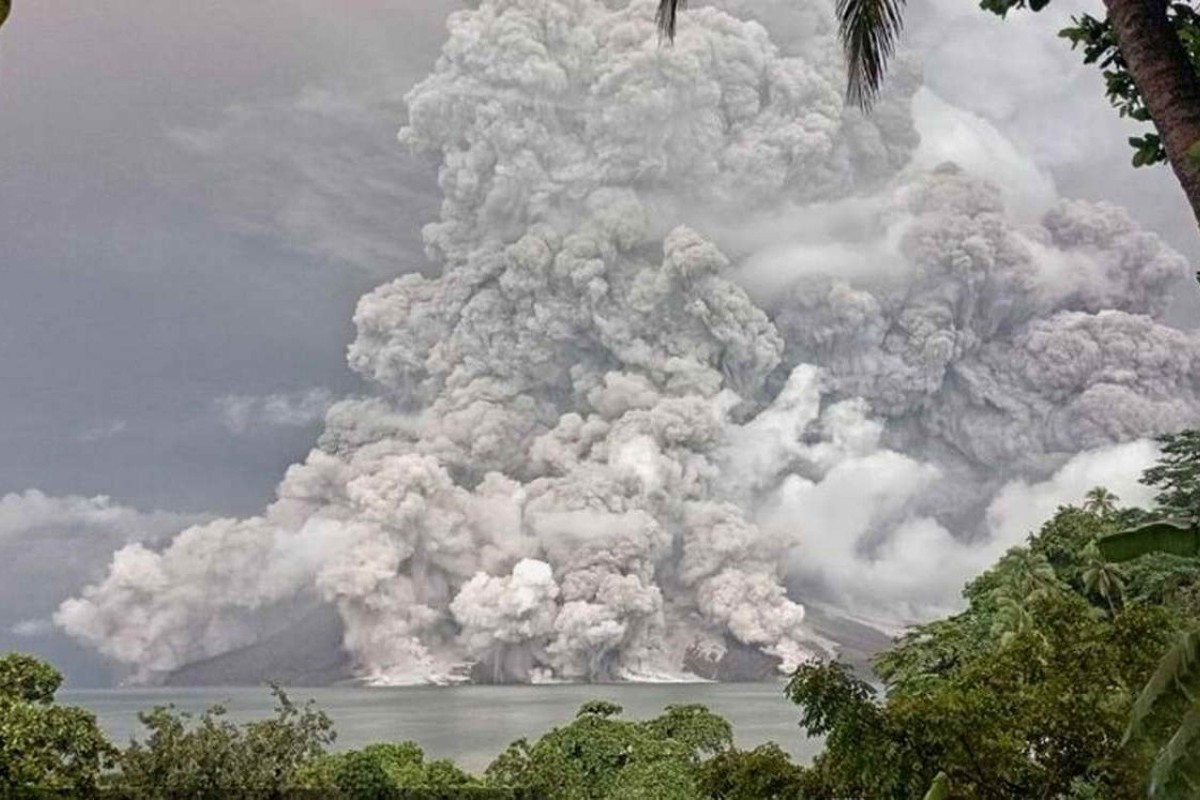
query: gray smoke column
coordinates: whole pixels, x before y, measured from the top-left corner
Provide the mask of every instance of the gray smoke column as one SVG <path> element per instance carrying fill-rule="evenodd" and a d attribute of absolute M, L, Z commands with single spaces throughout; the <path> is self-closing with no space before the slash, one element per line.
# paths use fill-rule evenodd
<path fill-rule="evenodd" d="M 954 603 L 946 584 L 915 598 L 910 581 L 884 580 L 950 552 L 960 572 L 1023 534 L 1005 521 L 1012 497 L 1074 490 L 1076 475 L 1113 477 L 1150 451 L 1101 449 L 1197 420 L 1197 340 L 1153 321 L 1186 264 L 1115 208 L 1059 203 L 1038 224 L 1008 214 L 999 190 L 952 169 L 905 170 L 919 143 L 910 107 L 917 75 L 904 64 L 872 118 L 845 107 L 831 4 L 813 1 L 781 19 L 782 47 L 751 16 L 770 13 L 773 2 L 732 2 L 687 13 L 674 47 L 659 46 L 651 0 L 487 0 L 450 18 L 450 36 L 434 72 L 408 95 L 409 119 L 400 140 L 440 163 L 441 215 L 423 234 L 441 276 L 405 275 L 361 300 L 349 363 L 377 387 L 375 396 L 335 404 L 318 448 L 290 470 L 263 516 L 192 527 L 159 551 L 135 544 L 117 552 L 107 578 L 61 606 L 57 623 L 150 681 L 176 667 L 272 636 L 318 604 L 336 605 L 358 675 L 377 683 L 463 680 L 671 680 L 714 667 L 726 653 L 755 652 L 785 668 L 829 646 L 805 621 L 803 594 L 897 621 Z"/>

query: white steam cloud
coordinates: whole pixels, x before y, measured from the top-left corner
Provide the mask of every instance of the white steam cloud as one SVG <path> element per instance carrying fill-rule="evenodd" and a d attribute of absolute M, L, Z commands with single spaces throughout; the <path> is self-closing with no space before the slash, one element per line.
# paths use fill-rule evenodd
<path fill-rule="evenodd" d="M 113 551 L 136 541 L 163 546 L 179 531 L 203 521 L 204 517 L 157 511 L 145 512 L 115 503 L 108 497 L 51 496 L 37 490 L 0 495 L 0 585 L 4 585 L 6 601 L 0 608 L 0 632 L 10 632 L 23 637 L 40 637 L 52 632 L 49 619 L 59 604 L 92 583 L 103 578 Z"/>
<path fill-rule="evenodd" d="M 927 170 L 928 153 L 961 154 L 966 166 L 999 135 L 927 96 L 916 105 L 923 118 L 956 119 L 955 141 L 919 143 L 913 109 L 917 70 L 902 62 L 872 117 L 845 107 L 832 3 L 731 0 L 688 12 L 673 47 L 659 46 L 651 0 L 486 0 L 451 17 L 449 39 L 434 72 L 410 92 L 402 142 L 440 163 L 441 215 L 423 231 L 440 276 L 406 275 L 371 292 L 359 304 L 349 363 L 377 387 L 376 396 L 334 404 L 318 449 L 290 470 L 263 516 L 191 527 L 162 550 L 133 544 L 117 552 L 108 576 L 59 608 L 57 623 L 149 681 L 188 663 L 274 636 L 317 604 L 337 606 L 356 674 L 371 681 L 676 679 L 752 652 L 787 667 L 826 644 L 807 627 L 802 602 L 812 598 L 898 622 L 950 605 L 963 578 L 1024 533 L 1014 502 L 1070 501 L 1085 481 L 1137 473 L 1152 450 L 1119 444 L 1197 422 L 1200 341 L 1155 321 L 1186 264 L 1115 207 L 1053 200 L 1051 188 L 1010 149 L 983 181 L 949 165 Z M 750 19 L 779 13 L 771 33 Z"/>

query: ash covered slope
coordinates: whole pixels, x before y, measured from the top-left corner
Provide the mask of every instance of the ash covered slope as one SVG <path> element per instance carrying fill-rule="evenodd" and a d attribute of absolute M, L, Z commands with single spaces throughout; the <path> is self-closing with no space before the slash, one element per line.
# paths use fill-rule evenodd
<path fill-rule="evenodd" d="M 844 108 L 831 6 L 816 2 L 786 19 L 783 52 L 760 26 L 712 6 L 689 13 L 674 47 L 658 46 L 652 1 L 486 0 L 450 19 L 450 38 L 433 74 L 411 92 L 403 142 L 441 162 L 442 215 L 423 232 L 441 277 L 404 276 L 362 298 L 349 362 L 378 386 L 377 396 L 335 405 L 318 449 L 289 472 L 264 516 L 192 527 L 159 552 L 134 545 L 117 552 L 108 577 L 61 607 L 58 624 L 150 681 L 190 663 L 284 638 L 325 603 L 337 607 L 354 673 L 371 681 L 671 679 L 736 663 L 758 672 L 764 659 L 786 667 L 827 645 L 805 626 L 801 590 L 908 614 L 946 602 L 945 593 L 911 599 L 915 561 L 905 547 L 952 553 L 963 564 L 1004 538 L 982 513 L 993 493 L 1009 478 L 1041 479 L 1076 452 L 1169 429 L 1197 419 L 1197 341 L 1152 321 L 1183 262 L 1113 209 L 1065 203 L 1038 226 L 1011 222 L 996 191 L 949 169 L 928 175 L 900 175 L 918 143 L 908 103 L 917 81 L 903 73 L 870 120 Z M 851 209 L 853 242 L 878 237 L 856 266 L 771 241 L 776 277 L 768 289 L 753 275 L 753 247 L 739 273 L 705 231 L 773 214 L 803 224 L 832 206 Z M 845 588 L 895 567 L 911 580 L 879 583 L 874 598 Z M 829 512 L 847 481 L 866 487 L 849 516 Z M 770 4 L 748 1 L 726 4 L 740 14 Z"/>

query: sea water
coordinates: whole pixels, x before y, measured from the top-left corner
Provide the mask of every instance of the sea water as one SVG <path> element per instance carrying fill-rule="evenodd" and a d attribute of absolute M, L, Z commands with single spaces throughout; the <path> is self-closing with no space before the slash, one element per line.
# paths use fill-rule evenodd
<path fill-rule="evenodd" d="M 288 689 L 288 694 L 297 703 L 311 699 L 333 719 L 338 734 L 334 749 L 356 748 L 374 742 L 416 741 L 430 757 L 449 758 L 470 771 L 480 771 L 511 742 L 524 736 L 532 741 L 555 726 L 568 723 L 585 700 L 605 699 L 623 706 L 627 717 L 643 719 L 655 716 L 667 705 L 701 703 L 731 722 L 738 747 L 748 748 L 773 740 L 803 764 L 810 760 L 819 748 L 819 741 L 807 739 L 798 726 L 799 710 L 784 697 L 782 682 L 743 684 L 615 684 L 593 685 L 408 687 L 384 688 L 338 687 Z M 145 736 L 136 715 L 157 705 L 173 704 L 181 711 L 199 712 L 218 702 L 227 707 L 230 719 L 241 722 L 270 715 L 274 703 L 267 688 L 169 688 L 147 689 L 64 690 L 59 693 L 59 702 L 90 708 L 113 741 L 123 745 L 133 736 Z"/>

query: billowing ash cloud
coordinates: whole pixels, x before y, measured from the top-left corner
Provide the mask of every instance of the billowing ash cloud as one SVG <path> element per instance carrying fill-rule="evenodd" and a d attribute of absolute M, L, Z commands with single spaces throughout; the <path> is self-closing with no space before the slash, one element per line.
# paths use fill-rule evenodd
<path fill-rule="evenodd" d="M 1040 225 L 1008 224 L 997 189 L 946 169 L 907 181 L 859 213 L 860 252 L 849 254 L 834 274 L 820 270 L 821 246 L 803 242 L 748 261 L 746 280 L 770 285 L 755 292 L 787 341 L 787 361 L 823 364 L 835 393 L 865 398 L 875 413 L 895 421 L 891 437 L 908 448 L 947 449 L 977 465 L 1024 463 L 1046 454 L 1070 452 L 1161 430 L 1174 430 L 1194 420 L 1197 407 L 1196 338 L 1155 323 L 1186 264 L 1152 235 L 1138 230 L 1121 209 L 1067 200 L 1048 212 Z"/>
<path fill-rule="evenodd" d="M 0 584 L 5 588 L 5 602 L 0 605 L 0 649 L 34 650 L 54 656 L 62 654 L 66 643 L 49 622 L 57 606 L 92 582 L 103 579 L 113 551 L 135 541 L 164 546 L 180 530 L 203 521 L 203 517 L 157 511 L 145 512 L 117 504 L 107 497 L 50 496 L 36 490 L 0 495 Z"/>
<path fill-rule="evenodd" d="M 192 527 L 160 551 L 133 544 L 117 552 L 108 576 L 60 608 L 57 623 L 146 678 L 274 635 L 322 603 L 337 607 L 357 674 L 372 681 L 675 679 L 756 653 L 785 667 L 827 645 L 806 622 L 802 601 L 834 603 L 895 622 L 950 605 L 959 580 L 1015 535 L 1004 505 L 1023 488 L 1045 498 L 1076 491 L 1070 457 L 1197 421 L 1197 340 L 1154 321 L 1185 264 L 1114 207 L 1059 202 L 1037 223 L 1006 211 L 1002 191 L 952 168 L 905 169 L 919 144 L 911 108 L 917 73 L 904 65 L 870 119 L 845 106 L 831 5 L 814 1 L 780 18 L 781 47 L 749 15 L 770 15 L 776 0 L 734 0 L 687 13 L 674 46 L 659 46 L 651 0 L 487 0 L 450 18 L 450 37 L 434 72 L 410 92 L 402 142 L 440 163 L 441 214 L 423 233 L 441 276 L 405 275 L 361 299 L 349 363 L 377 387 L 376 396 L 334 404 L 317 450 L 289 472 L 263 516 Z M 1142 467 L 1147 445 L 1136 445 L 1079 457 Z"/>

